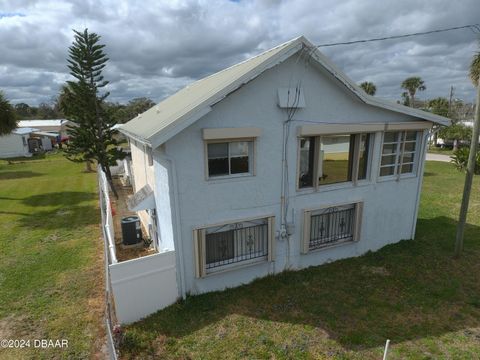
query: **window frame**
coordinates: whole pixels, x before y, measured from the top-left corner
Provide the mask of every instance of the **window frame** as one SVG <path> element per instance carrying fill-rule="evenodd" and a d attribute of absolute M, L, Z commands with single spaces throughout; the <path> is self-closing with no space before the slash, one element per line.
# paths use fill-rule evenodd
<path fill-rule="evenodd" d="M 238 178 L 247 177 L 252 177 L 256 175 L 256 137 L 250 137 L 246 138 L 238 138 L 218 139 L 214 139 L 204 140 L 204 162 L 205 180 L 210 181 L 226 179 Z M 248 163 L 249 161 L 249 171 L 244 173 L 237 173 L 225 175 L 211 176 L 209 174 L 209 168 L 208 145 L 211 144 L 225 143 L 229 144 L 234 142 L 246 142 L 251 143 L 251 150 L 250 145 L 248 150 L 249 156 Z M 230 154 L 229 157 L 229 172 L 231 172 L 230 165 Z M 251 159 L 249 158 L 251 153 Z"/>
<path fill-rule="evenodd" d="M 349 186 L 356 186 L 360 183 L 370 182 L 371 181 L 373 149 L 375 144 L 376 133 L 371 131 L 367 131 L 363 132 L 345 132 L 311 135 L 299 135 L 297 138 L 297 157 L 296 180 L 296 188 L 297 192 L 308 191 L 319 191 L 319 189 L 326 189 Z M 354 157 L 352 167 L 352 180 L 327 184 L 320 184 L 318 179 L 320 162 L 321 140 L 322 137 L 342 136 L 343 135 L 354 135 L 355 139 L 353 145 L 353 151 Z M 300 173 L 301 145 L 301 140 L 305 138 L 311 138 L 315 138 L 314 160 L 313 171 L 315 175 L 312 186 L 306 187 L 300 187 L 299 177 Z M 360 160 L 360 143 L 362 135 L 369 135 L 369 144 L 367 154 L 367 164 L 366 175 L 364 179 L 358 179 Z"/>
<path fill-rule="evenodd" d="M 197 278 L 203 278 L 220 273 L 237 269 L 247 266 L 275 261 L 275 250 L 276 246 L 275 229 L 275 215 L 271 214 L 262 216 L 239 219 L 201 226 L 193 229 L 194 254 L 195 276 Z M 243 260 L 215 267 L 215 268 L 207 270 L 206 255 L 206 229 L 213 227 L 217 227 L 227 225 L 231 225 L 256 220 L 267 220 L 267 256 Z"/>
<path fill-rule="evenodd" d="M 301 246 L 302 244 L 301 253 L 304 254 L 308 254 L 339 246 L 358 243 L 361 239 L 361 230 L 363 219 L 364 200 L 359 200 L 357 201 L 353 201 L 324 205 L 318 207 L 306 209 L 303 210 L 303 230 L 301 240 Z M 311 232 L 311 221 L 312 213 L 323 210 L 336 207 L 346 206 L 347 205 L 354 205 L 354 215 L 352 237 L 354 239 L 345 241 L 345 240 L 326 244 L 310 250 Z"/>
<path fill-rule="evenodd" d="M 417 177 L 418 173 L 419 160 L 423 149 L 423 138 L 424 130 L 420 129 L 400 129 L 396 130 L 390 130 L 382 132 L 382 139 L 381 143 L 377 177 L 378 181 L 398 180 L 401 178 Z M 387 132 L 398 133 L 395 142 L 388 142 L 385 144 L 397 144 L 397 148 L 395 154 L 384 154 L 385 136 Z M 382 160 L 384 156 L 395 156 L 395 163 L 388 165 L 382 165 Z M 389 175 L 381 175 L 382 168 L 394 167 L 394 173 Z M 405 152 L 405 143 L 415 143 L 415 150 Z M 401 173 L 401 168 L 405 165 L 412 165 L 412 172 Z M 406 132 L 416 132 L 415 140 L 406 140 Z M 405 154 L 413 154 L 413 161 L 404 163 L 403 160 Z"/>

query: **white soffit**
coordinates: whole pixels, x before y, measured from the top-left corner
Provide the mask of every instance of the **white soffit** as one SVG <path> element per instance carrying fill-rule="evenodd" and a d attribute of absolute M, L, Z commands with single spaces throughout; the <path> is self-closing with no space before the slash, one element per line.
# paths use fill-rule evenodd
<path fill-rule="evenodd" d="M 349 133 L 357 133 L 368 132 L 385 131 L 408 130 L 415 130 L 428 129 L 432 127 L 432 123 L 427 121 L 423 121 L 419 122 L 411 122 L 389 123 L 375 123 L 353 124 L 320 124 L 304 125 L 299 127 L 298 132 L 299 136 L 310 136 L 334 134 Z"/>

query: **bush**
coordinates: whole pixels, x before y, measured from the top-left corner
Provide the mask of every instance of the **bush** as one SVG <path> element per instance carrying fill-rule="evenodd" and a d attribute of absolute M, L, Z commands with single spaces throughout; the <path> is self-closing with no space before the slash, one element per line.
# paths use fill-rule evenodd
<path fill-rule="evenodd" d="M 455 151 L 451 157 L 451 161 L 458 170 L 462 171 L 466 171 L 467 167 L 468 160 L 469 154 L 470 149 L 466 147 L 462 147 Z M 474 173 L 478 175 L 479 173 L 480 175 L 480 151 L 477 151 L 476 158 L 476 163 Z"/>

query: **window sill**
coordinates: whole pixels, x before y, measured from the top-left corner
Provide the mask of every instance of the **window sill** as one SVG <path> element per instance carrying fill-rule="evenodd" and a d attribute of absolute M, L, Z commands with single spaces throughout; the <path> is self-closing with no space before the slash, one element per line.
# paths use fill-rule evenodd
<path fill-rule="evenodd" d="M 303 253 L 302 255 L 308 255 L 314 253 L 320 252 L 326 250 L 332 249 L 338 247 L 349 245 L 352 245 L 359 242 L 359 240 L 349 240 L 345 241 L 341 241 L 333 244 L 328 244 L 321 247 L 316 248 L 308 251 L 307 253 Z"/>
<path fill-rule="evenodd" d="M 297 189 L 297 194 L 299 195 L 315 193 L 320 193 L 329 191 L 342 190 L 352 188 L 368 186 L 373 184 L 373 182 L 369 180 L 359 180 L 356 185 L 352 182 L 337 183 L 337 184 L 322 185 L 317 188 L 303 188 Z"/>
<path fill-rule="evenodd" d="M 243 174 L 227 175 L 223 176 L 219 176 L 209 177 L 206 179 L 209 184 L 223 183 L 223 182 L 244 180 L 253 178 L 255 175 L 251 173 L 245 173 Z"/>
<path fill-rule="evenodd" d="M 232 264 L 225 265 L 217 268 L 208 272 L 202 277 L 198 279 L 203 279 L 211 277 L 215 275 L 222 274 L 224 273 L 242 269 L 263 263 L 268 263 L 268 256 L 267 256 L 259 258 L 248 260 Z"/>
<path fill-rule="evenodd" d="M 397 175 L 393 175 L 391 176 L 378 176 L 377 181 L 378 183 L 394 181 L 397 181 Z M 415 173 L 407 173 L 409 174 L 405 174 L 401 175 L 399 179 L 410 179 L 417 178 L 417 174 Z"/>

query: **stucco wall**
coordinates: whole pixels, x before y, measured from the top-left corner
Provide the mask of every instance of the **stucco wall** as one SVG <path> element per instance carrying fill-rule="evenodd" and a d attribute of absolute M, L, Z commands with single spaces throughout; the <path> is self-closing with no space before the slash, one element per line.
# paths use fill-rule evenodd
<path fill-rule="evenodd" d="M 417 191 L 420 175 L 395 181 L 377 181 L 382 132 L 376 133 L 374 145 L 370 180 L 357 185 L 343 184 L 334 189 L 321 188 L 318 192 L 310 190 L 296 191 L 297 154 L 297 127 L 313 123 L 396 122 L 416 120 L 405 115 L 395 113 L 365 105 L 348 93 L 345 88 L 320 70 L 305 65 L 294 56 L 285 62 L 267 71 L 214 106 L 211 112 L 167 142 L 164 150 L 174 161 L 176 168 L 180 238 L 175 241 L 181 241 L 184 264 L 181 268 L 184 273 L 187 292 L 198 293 L 236 286 L 262 276 L 289 268 L 301 268 L 341 258 L 359 255 L 369 250 L 375 250 L 387 244 L 412 237 Z M 272 263 L 263 263 L 217 274 L 213 274 L 201 279 L 195 279 L 192 231 L 195 227 L 257 216 L 276 215 L 276 231 L 280 225 L 281 174 L 282 168 L 282 124 L 287 118 L 286 112 L 277 106 L 277 89 L 283 87 L 294 87 L 301 84 L 305 94 L 306 108 L 298 110 L 290 124 L 290 134 L 287 146 L 289 203 L 288 222 L 294 221 L 294 232 L 289 241 L 276 240 L 276 261 Z M 206 180 L 204 146 L 201 129 L 217 127 L 258 127 L 263 129 L 262 135 L 257 139 L 255 160 L 256 176 L 217 180 Z M 364 201 L 360 241 L 304 255 L 300 254 L 303 223 L 303 209 L 355 201 Z"/>
<path fill-rule="evenodd" d="M 155 190 L 154 171 L 153 165 L 150 166 L 148 163 L 148 156 L 144 148 L 143 144 L 131 141 L 130 145 L 132 160 L 132 170 L 134 178 L 134 190 L 135 192 L 139 190 L 148 183 L 154 191 Z M 148 229 L 148 222 L 149 216 L 146 211 L 139 211 L 138 214 L 140 218 L 145 229 Z"/>

